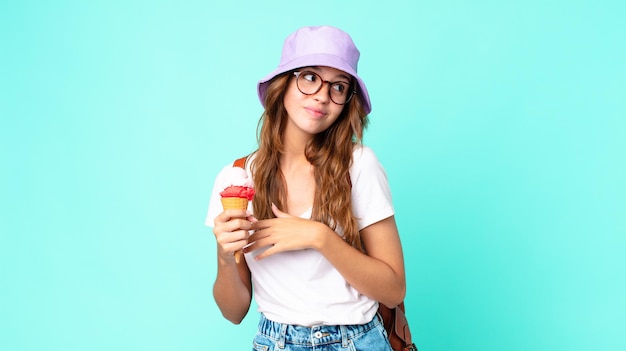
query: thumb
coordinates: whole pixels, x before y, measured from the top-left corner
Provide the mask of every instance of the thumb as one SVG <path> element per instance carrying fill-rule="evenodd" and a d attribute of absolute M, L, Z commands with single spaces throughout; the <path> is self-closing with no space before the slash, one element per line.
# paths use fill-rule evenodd
<path fill-rule="evenodd" d="M 287 213 L 283 212 L 280 210 L 278 208 L 274 203 L 271 204 L 272 210 L 272 211 L 277 218 L 287 218 L 292 217 Z"/>

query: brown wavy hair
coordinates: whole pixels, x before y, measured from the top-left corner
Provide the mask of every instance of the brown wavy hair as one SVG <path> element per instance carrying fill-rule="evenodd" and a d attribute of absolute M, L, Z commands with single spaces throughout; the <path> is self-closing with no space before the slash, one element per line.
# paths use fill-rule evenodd
<path fill-rule="evenodd" d="M 334 230 L 342 227 L 344 240 L 359 250 L 364 251 L 355 217 L 352 211 L 351 196 L 351 183 L 349 174 L 354 146 L 361 143 L 364 129 L 369 122 L 358 93 L 345 106 L 337 120 L 326 130 L 318 134 L 306 145 L 305 154 L 308 161 L 313 165 L 316 185 L 311 219 L 324 223 Z M 279 208 L 284 209 L 287 202 L 287 195 L 284 177 L 280 169 L 280 156 L 284 152 L 283 135 L 288 117 L 283 101 L 286 91 L 293 76 L 293 70 L 278 76 L 268 83 L 265 98 L 265 110 L 260 119 L 257 130 L 258 149 L 251 167 L 256 192 L 253 202 L 255 216 L 259 219 L 266 219 L 275 217 L 271 209 L 271 203 L 275 203 Z"/>

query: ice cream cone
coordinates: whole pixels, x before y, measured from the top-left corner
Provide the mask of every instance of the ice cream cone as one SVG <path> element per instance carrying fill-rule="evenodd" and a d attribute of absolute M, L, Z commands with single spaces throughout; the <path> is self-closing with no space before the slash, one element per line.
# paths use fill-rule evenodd
<path fill-rule="evenodd" d="M 246 210 L 248 206 L 248 198 L 232 197 L 222 197 L 221 200 L 224 210 L 231 209 L 239 209 Z M 239 250 L 234 253 L 236 263 L 240 263 L 242 254 L 243 253 Z"/>
<path fill-rule="evenodd" d="M 226 168 L 224 176 L 224 180 L 220 186 L 222 190 L 219 193 L 224 210 L 233 209 L 247 210 L 249 201 L 253 199 L 255 193 L 253 184 L 243 166 L 239 165 L 238 166 L 236 161 L 232 168 Z M 238 264 L 241 260 L 242 252 L 243 251 L 239 250 L 234 252 L 235 260 Z"/>
<path fill-rule="evenodd" d="M 222 197 L 221 200 L 224 210 L 231 209 L 239 209 L 246 210 L 248 206 L 248 200 L 247 198 L 235 197 Z"/>

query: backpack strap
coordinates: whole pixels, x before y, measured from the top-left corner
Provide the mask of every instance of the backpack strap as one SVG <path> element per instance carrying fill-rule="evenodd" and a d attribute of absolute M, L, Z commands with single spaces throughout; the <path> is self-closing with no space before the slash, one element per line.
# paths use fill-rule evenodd
<path fill-rule="evenodd" d="M 233 163 L 233 167 L 239 167 L 245 169 L 245 165 L 248 158 L 248 156 L 247 156 L 240 158 L 234 161 Z"/>

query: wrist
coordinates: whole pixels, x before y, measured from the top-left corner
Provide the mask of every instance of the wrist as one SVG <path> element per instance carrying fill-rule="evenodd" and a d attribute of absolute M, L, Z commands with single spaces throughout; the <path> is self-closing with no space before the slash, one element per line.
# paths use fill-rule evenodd
<path fill-rule="evenodd" d="M 315 232 L 313 243 L 313 249 L 321 252 L 328 244 L 332 237 L 337 235 L 332 229 L 325 224 L 317 221 L 317 229 Z"/>
<path fill-rule="evenodd" d="M 226 252 L 224 251 L 218 250 L 217 259 L 218 257 L 218 266 L 228 266 L 232 265 L 236 263 L 235 258 L 233 253 Z"/>

